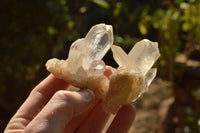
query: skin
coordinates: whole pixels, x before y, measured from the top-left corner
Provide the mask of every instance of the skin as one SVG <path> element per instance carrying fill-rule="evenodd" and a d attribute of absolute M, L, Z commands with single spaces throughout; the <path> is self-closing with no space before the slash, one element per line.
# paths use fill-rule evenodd
<path fill-rule="evenodd" d="M 93 92 L 89 90 L 83 90 L 76 92 L 66 91 L 69 86 L 65 81 L 58 79 L 51 74 L 35 87 L 32 91 L 29 96 L 23 104 L 12 118 L 5 129 L 4 133 L 38 133 L 97 133 L 101 133 L 104 127 L 107 122 L 110 115 L 104 112 L 100 104 L 96 104 L 100 101 L 96 99 Z M 105 133 L 127 133 L 129 130 L 135 117 L 135 107 L 129 104 L 122 107 L 116 115 L 110 126 Z M 104 74 L 108 77 L 111 75 L 111 67 L 107 67 Z"/>

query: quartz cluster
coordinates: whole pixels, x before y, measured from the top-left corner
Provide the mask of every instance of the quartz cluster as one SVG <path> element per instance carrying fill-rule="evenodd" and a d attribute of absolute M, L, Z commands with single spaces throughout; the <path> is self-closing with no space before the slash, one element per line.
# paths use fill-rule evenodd
<path fill-rule="evenodd" d="M 79 39 L 77 40 L 71 45 L 67 61 L 63 60 L 59 60 L 55 58 L 53 59 L 48 60 L 46 64 L 47 70 L 49 71 L 57 77 L 66 81 L 74 86 L 78 87 L 82 89 L 90 89 L 95 92 L 96 96 L 99 98 L 104 98 L 108 90 L 109 82 L 109 81 L 105 75 L 104 77 L 104 73 L 106 65 L 102 59 L 113 43 L 113 34 L 112 25 L 99 24 L 94 26 L 93 26 L 88 33 L 85 38 Z"/>
<path fill-rule="evenodd" d="M 154 78 L 155 78 L 157 70 L 156 68 L 152 68 L 153 65 L 160 55 L 158 47 L 158 43 L 149 41 L 150 40 L 145 39 L 135 44 L 131 51 L 127 54 L 118 46 L 113 45 L 111 48 L 115 61 L 119 64 L 119 68 L 114 71 L 111 76 L 110 81 L 109 90 L 105 100 L 104 100 L 103 104 L 102 104 L 105 110 L 111 113 L 116 113 L 121 106 L 125 104 L 131 103 L 131 102 L 136 100 L 140 95 L 148 89 L 148 87 Z"/>
<path fill-rule="evenodd" d="M 88 33 L 85 38 L 79 39 L 72 44 L 70 48 L 69 55 L 67 61 L 63 60 L 59 60 L 55 58 L 48 60 L 46 64 L 47 70 L 54 74 L 58 78 L 62 79 L 73 85 L 82 89 L 91 89 L 95 93 L 97 98 L 103 99 L 102 106 L 106 112 L 115 114 L 121 106 L 122 106 L 136 100 L 140 95 L 148 89 L 148 87 L 156 75 L 157 69 L 152 67 L 153 65 L 160 55 L 158 47 L 158 43 L 149 41 L 150 40 L 145 39 L 135 44 L 135 45 L 127 55 L 120 47 L 113 45 L 113 36 L 112 25 L 99 24 L 92 27 Z M 119 66 L 118 68 L 113 70 L 110 80 L 106 77 L 104 75 L 105 68 L 106 66 L 102 59 L 103 57 L 110 48 L 110 46 L 113 53 L 113 57 Z"/>

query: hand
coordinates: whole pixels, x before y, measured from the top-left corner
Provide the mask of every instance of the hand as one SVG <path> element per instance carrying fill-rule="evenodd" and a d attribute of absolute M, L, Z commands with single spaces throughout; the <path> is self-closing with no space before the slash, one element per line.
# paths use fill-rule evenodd
<path fill-rule="evenodd" d="M 52 75 L 49 75 L 48 77 L 35 87 L 27 99 L 24 103 L 12 118 L 8 124 L 4 132 L 7 133 L 19 133 L 24 132 L 31 133 L 35 132 L 46 133 L 82 133 L 101 133 L 110 115 L 106 113 L 102 110 L 101 105 L 95 98 L 93 92 L 89 90 L 84 90 L 77 92 L 66 91 L 69 86 L 65 81 L 56 78 Z M 109 133 L 127 133 L 129 130 L 135 117 L 135 108 L 131 105 L 126 105 L 121 108 L 117 114 L 109 127 L 106 132 Z M 107 67 L 104 74 L 108 77 L 111 75 L 111 67 Z"/>

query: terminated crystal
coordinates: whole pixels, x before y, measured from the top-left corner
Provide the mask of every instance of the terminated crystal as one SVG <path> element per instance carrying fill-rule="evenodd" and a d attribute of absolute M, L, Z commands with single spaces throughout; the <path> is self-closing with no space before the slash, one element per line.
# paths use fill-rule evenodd
<path fill-rule="evenodd" d="M 111 47 L 115 61 L 118 63 L 119 67 L 111 76 L 110 81 L 109 90 L 105 100 L 103 102 L 103 107 L 105 111 L 115 114 L 122 105 L 130 103 L 135 100 L 144 92 L 148 89 L 148 87 L 152 81 L 155 77 L 157 72 L 156 68 L 151 69 L 151 68 L 160 55 L 158 47 L 158 45 L 156 42 L 152 42 L 146 39 L 145 39 L 141 41 L 135 44 L 135 45 L 129 53 L 128 55 L 119 47 L 114 45 Z"/>
<path fill-rule="evenodd" d="M 81 64 L 85 71 L 86 70 L 89 68 L 93 61 L 97 60 L 101 60 L 106 53 L 110 48 L 113 42 L 113 35 L 112 26 L 103 24 L 99 24 L 92 27 L 84 39 L 79 39 L 72 44 L 70 48 L 69 55 L 68 59 L 70 63 L 70 65 L 74 66 L 75 65 L 76 67 L 77 62 L 75 61 L 79 60 L 80 57 L 81 59 L 79 63 L 80 66 Z M 72 68 L 74 67 L 69 67 Z"/>
<path fill-rule="evenodd" d="M 66 61 L 56 59 L 52 59 L 47 62 L 46 65 L 47 69 L 57 77 L 63 79 L 68 82 L 77 87 L 81 88 L 85 88 L 93 90 L 96 94 L 100 98 L 104 97 L 107 91 L 109 82 L 108 80 L 103 74 L 105 70 L 105 63 L 101 60 L 111 46 L 113 42 L 113 36 L 112 25 L 99 24 L 94 26 L 93 26 L 88 33 L 85 38 L 79 39 L 77 40 L 71 45 L 69 53 L 68 60 Z"/>
<path fill-rule="evenodd" d="M 104 75 L 105 67 L 105 63 L 101 60 L 105 54 L 111 46 L 113 42 L 112 26 L 103 24 L 99 24 L 92 27 L 88 33 L 85 38 L 79 39 L 72 44 L 70 48 L 68 59 L 67 61 L 63 60 L 53 59 L 47 61 L 46 65 L 47 69 L 57 77 L 66 81 L 74 86 L 84 89 L 89 89 L 93 90 L 97 97 L 103 99 L 102 107 L 106 112 L 115 114 L 122 105 L 130 103 L 138 98 L 148 87 L 152 81 L 155 77 L 157 72 L 156 68 L 151 69 L 151 68 L 160 55 L 159 53 L 158 44 L 147 40 L 143 40 L 137 43 L 136 44 L 131 51 L 127 55 L 119 46 L 112 46 L 113 56 L 116 61 L 119 65 L 118 69 L 114 70 L 110 78 L 110 82 Z"/>
<path fill-rule="evenodd" d="M 147 75 L 146 74 L 151 68 L 155 62 L 159 57 L 160 55 L 158 47 L 158 43 L 156 42 L 152 42 L 146 39 L 145 39 L 141 41 L 135 44 L 135 45 L 129 53 L 128 56 L 132 61 L 132 64 L 138 68 L 140 73 L 141 71 L 143 75 Z"/>

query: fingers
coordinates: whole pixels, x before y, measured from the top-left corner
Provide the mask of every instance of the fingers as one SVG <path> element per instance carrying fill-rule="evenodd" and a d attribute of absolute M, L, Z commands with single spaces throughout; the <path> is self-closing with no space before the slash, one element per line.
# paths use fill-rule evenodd
<path fill-rule="evenodd" d="M 112 71 L 113 69 L 115 69 L 110 66 L 106 66 L 106 68 L 104 74 L 109 80 L 110 75 L 111 77 Z"/>
<path fill-rule="evenodd" d="M 20 108 L 10 121 L 6 129 L 7 130 L 12 129 L 10 130 L 19 129 L 24 129 L 33 118 L 38 114 L 51 98 L 55 92 L 59 91 L 57 90 L 62 90 L 67 88 L 70 85 L 65 82 L 65 81 L 58 79 L 51 74 L 49 76 L 33 89 L 33 90 L 25 102 Z M 108 77 L 111 75 L 112 71 L 112 67 L 107 66 L 104 74 Z M 98 111 L 102 112 L 103 110 L 101 109 Z M 105 113 L 100 113 L 103 114 Z M 103 116 L 102 118 L 104 118 Z"/>
<path fill-rule="evenodd" d="M 25 115 L 25 116 L 30 118 L 36 116 L 38 112 L 39 111 L 43 108 L 56 91 L 60 90 L 65 89 L 69 86 L 66 82 L 60 79 L 58 79 L 54 76 L 51 73 L 50 75 L 34 88 L 29 96 L 25 102 L 20 108 L 17 113 L 19 113 Z"/>
<path fill-rule="evenodd" d="M 56 91 L 61 90 L 67 88 L 68 84 L 65 81 L 58 79 L 51 74 L 39 84 L 35 87 L 27 99 L 17 112 L 10 121 L 6 129 L 22 129 L 35 117 L 46 104 Z"/>
<path fill-rule="evenodd" d="M 95 107 L 97 103 L 96 104 L 97 100 L 95 100 L 94 104 L 95 102 L 94 106 L 90 107 L 88 110 L 81 114 L 76 116 L 69 122 L 65 128 L 64 133 L 73 133 L 79 130 L 80 126 L 81 128 L 83 124 L 84 125 L 86 120 L 87 120 L 90 115 L 90 114 Z"/>
<path fill-rule="evenodd" d="M 49 132 L 54 132 L 59 133 L 64 131 L 65 127 L 70 120 L 75 116 L 85 111 L 90 107 L 92 106 L 94 101 L 94 97 L 95 97 L 92 91 L 88 90 L 85 90 L 78 92 L 60 91 L 56 92 L 54 96 L 52 98 L 42 110 L 28 125 L 25 129 L 26 132 L 44 132 L 42 133 Z"/>
<path fill-rule="evenodd" d="M 107 133 L 128 133 L 129 130 L 131 126 L 133 121 L 135 118 L 136 113 L 135 109 L 133 105 L 129 104 L 130 105 L 124 105 L 119 111 L 115 117 L 107 131 Z"/>
<path fill-rule="evenodd" d="M 87 114 L 86 116 L 87 118 L 82 120 L 85 120 L 82 122 L 85 122 L 80 124 L 84 124 L 77 127 L 79 128 L 77 129 L 76 130 L 77 133 L 89 132 L 93 132 L 98 133 L 102 131 L 110 115 L 104 112 L 101 106 L 101 100 L 99 100 L 93 109 L 89 112 L 89 117 Z M 109 80 L 110 75 L 112 74 L 112 70 L 113 68 L 109 66 L 106 66 L 106 68 L 104 74 Z M 67 129 L 69 129 L 68 127 Z"/>
<path fill-rule="evenodd" d="M 77 131 L 76 129 L 76 133 L 101 133 L 110 115 L 104 112 L 102 108 L 101 104 L 98 104 L 87 120 L 84 122 L 84 126 L 83 124 Z"/>

